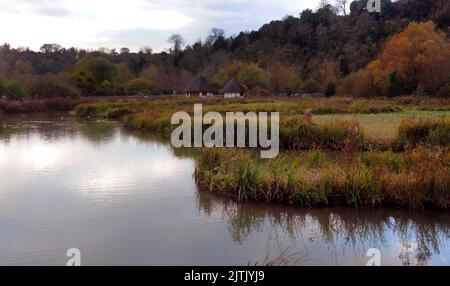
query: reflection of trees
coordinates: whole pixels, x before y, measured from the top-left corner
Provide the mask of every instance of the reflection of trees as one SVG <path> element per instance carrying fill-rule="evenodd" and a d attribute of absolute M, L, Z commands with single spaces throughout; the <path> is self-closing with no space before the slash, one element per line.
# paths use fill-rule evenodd
<path fill-rule="evenodd" d="M 79 126 L 78 130 L 81 136 L 86 139 L 93 143 L 99 144 L 100 143 L 106 143 L 112 140 L 112 139 L 116 133 L 117 129 L 117 124 L 113 122 L 103 121 L 89 121 Z"/>
<path fill-rule="evenodd" d="M 37 113 L 35 114 L 9 114 L 2 117 L 2 126 L 9 132 L 6 132 L 6 137 L 2 135 L 2 139 L 11 140 L 12 135 L 19 134 L 27 139 L 32 135 L 37 135 L 44 140 L 52 140 L 64 137 L 73 137 L 76 133 L 75 128 L 69 128 L 72 127 L 68 123 L 67 115 L 58 113 Z"/>
<path fill-rule="evenodd" d="M 402 240 L 401 251 L 399 257 L 405 265 L 426 265 L 430 257 L 433 253 L 440 254 L 440 246 L 445 243 L 445 239 L 450 237 L 450 227 L 448 217 L 445 221 L 445 223 L 440 223 L 439 219 L 439 215 L 435 214 L 433 214 L 426 216 L 417 216 L 414 220 L 406 218 L 400 219 L 397 222 L 395 230 L 401 239 Z M 433 221 L 439 221 L 438 223 L 430 223 Z"/>
<path fill-rule="evenodd" d="M 170 137 L 164 136 L 160 134 L 154 133 L 143 132 L 138 130 L 134 130 L 130 131 L 125 129 L 122 132 L 133 137 L 138 139 L 142 142 L 158 143 L 165 146 L 169 147 L 172 151 L 175 156 L 179 158 L 188 158 L 190 159 L 195 157 L 199 152 L 199 148 L 174 148 L 171 143 Z"/>
<path fill-rule="evenodd" d="M 91 142 L 96 143 L 102 143 L 110 141 L 113 137 L 116 131 L 117 124 L 113 122 L 103 121 L 88 121 L 78 122 L 76 118 L 66 113 L 38 113 L 22 115 L 16 114 L 1 117 L 1 123 L 3 131 L 0 131 L 1 138 L 5 140 L 9 140 L 13 134 L 19 134 L 25 138 L 38 134 L 39 137 L 44 140 L 57 140 L 63 138 L 74 138 L 79 135 Z"/>
<path fill-rule="evenodd" d="M 214 213 L 220 213 L 227 222 L 231 238 L 238 243 L 243 243 L 254 232 L 262 231 L 264 224 L 269 224 L 275 229 L 279 229 L 292 240 L 302 238 L 306 235 L 310 236 L 308 242 L 325 243 L 332 246 L 331 251 L 351 251 L 364 253 L 372 246 L 384 244 L 393 240 L 385 235 L 389 232 L 399 237 L 404 245 L 400 245 L 399 259 L 405 265 L 426 265 L 433 254 L 439 254 L 441 249 L 445 244 L 450 235 L 450 218 L 445 213 L 425 214 L 413 214 L 398 210 L 358 210 L 334 208 L 330 209 L 308 209 L 296 208 L 284 205 L 275 205 L 239 203 L 208 193 L 198 192 L 198 201 L 200 211 L 210 216 Z M 408 244 L 412 244 L 412 248 L 407 249 Z"/>

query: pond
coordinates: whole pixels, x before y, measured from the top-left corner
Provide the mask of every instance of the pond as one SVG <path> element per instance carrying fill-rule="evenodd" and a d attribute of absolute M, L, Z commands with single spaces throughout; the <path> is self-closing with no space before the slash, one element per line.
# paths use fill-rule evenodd
<path fill-rule="evenodd" d="M 370 258 L 366 254 L 372 247 L 380 250 L 382 265 L 450 265 L 450 216 L 446 213 L 415 213 L 393 209 L 359 210 L 336 208 L 309 209 L 276 204 L 240 203 L 208 193 L 197 191 L 194 178 L 195 162 L 188 154 L 174 150 L 169 144 L 127 132 L 114 122 L 80 120 L 70 114 L 0 115 L 1 126 L 0 133 L 0 265 L 65 265 L 68 259 L 65 252 L 70 248 L 79 248 L 82 265 L 286 265 L 365 265 Z"/>

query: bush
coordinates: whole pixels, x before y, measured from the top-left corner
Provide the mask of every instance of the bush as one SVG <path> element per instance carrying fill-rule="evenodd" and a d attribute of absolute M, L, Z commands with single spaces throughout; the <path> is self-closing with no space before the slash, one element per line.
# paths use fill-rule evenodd
<path fill-rule="evenodd" d="M 327 85 L 327 86 L 325 90 L 325 96 L 328 97 L 334 96 L 336 93 L 336 84 L 333 82 L 329 82 Z"/>
<path fill-rule="evenodd" d="M 344 150 L 347 144 L 351 143 L 361 147 L 364 142 L 364 134 L 358 126 L 356 122 L 342 121 L 337 121 L 327 125 L 318 125 L 301 118 L 293 118 L 286 120 L 282 120 L 280 127 L 280 144 L 282 148 L 291 149 L 304 150 L 316 148 L 322 148 L 332 150 Z M 350 142 L 350 130 L 356 130 L 355 142 Z"/>
<path fill-rule="evenodd" d="M 128 82 L 124 87 L 127 93 L 132 94 L 142 93 L 146 93 L 150 92 L 153 88 L 152 82 L 148 80 L 143 78 L 138 78 Z"/>
<path fill-rule="evenodd" d="M 450 98 L 450 85 L 449 83 L 445 83 L 439 90 L 437 94 L 438 97 L 443 98 Z"/>
<path fill-rule="evenodd" d="M 378 87 L 374 84 L 374 80 L 372 75 L 366 70 L 361 70 L 357 72 L 356 73 L 349 76 L 354 84 L 351 90 L 351 92 L 352 96 L 357 97 L 362 97 L 366 98 L 381 95 L 382 93 Z"/>
<path fill-rule="evenodd" d="M 103 80 L 105 81 L 102 81 L 97 89 L 96 94 L 101 95 L 110 95 L 113 91 L 113 86 L 111 82 L 107 80 Z"/>
<path fill-rule="evenodd" d="M 22 99 L 27 96 L 26 90 L 25 89 L 20 82 L 12 80 L 10 80 L 5 83 L 4 88 L 4 95 L 9 99 L 14 100 L 18 100 Z"/>
<path fill-rule="evenodd" d="M 76 85 L 83 93 L 83 95 L 92 95 L 95 93 L 96 89 L 96 84 L 97 86 L 95 79 L 92 74 L 87 72 L 81 71 L 77 71 L 72 76 L 74 81 Z"/>
<path fill-rule="evenodd" d="M 396 149 L 404 149 L 407 145 L 414 146 L 420 144 L 426 144 L 440 146 L 450 146 L 450 121 L 444 118 L 440 119 L 406 119 L 401 122 L 398 135 L 396 142 Z"/>
<path fill-rule="evenodd" d="M 0 81 L 0 97 L 4 96 L 5 94 L 5 89 L 4 85 L 2 81 Z"/>
<path fill-rule="evenodd" d="M 79 96 L 81 92 L 75 88 L 65 84 L 56 82 L 55 80 L 51 80 L 47 79 L 48 80 L 40 80 L 32 84 L 28 89 L 30 95 L 35 96 L 49 98 L 59 97 L 70 98 L 75 98 Z"/>
<path fill-rule="evenodd" d="M 319 91 L 319 87 L 317 81 L 313 79 L 308 79 L 310 80 L 305 81 L 303 85 L 303 91 L 306 93 L 314 93 Z"/>

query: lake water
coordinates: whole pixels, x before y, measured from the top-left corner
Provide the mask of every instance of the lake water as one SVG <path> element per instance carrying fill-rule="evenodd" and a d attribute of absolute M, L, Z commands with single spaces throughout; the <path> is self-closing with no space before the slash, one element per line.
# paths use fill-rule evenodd
<path fill-rule="evenodd" d="M 365 256 L 370 248 L 380 249 L 382 265 L 450 265 L 450 217 L 448 213 L 414 213 L 396 210 L 309 209 L 280 205 L 239 203 L 207 193 L 197 191 L 193 175 L 195 164 L 194 160 L 173 150 L 170 145 L 128 133 L 114 122 L 80 121 L 68 114 L 38 114 L 22 116 L 0 116 L 2 127 L 0 134 L 0 265 L 66 265 L 66 249 L 79 248 L 83 265 L 241 265 L 274 263 L 304 265 L 365 265 L 370 257 Z"/>

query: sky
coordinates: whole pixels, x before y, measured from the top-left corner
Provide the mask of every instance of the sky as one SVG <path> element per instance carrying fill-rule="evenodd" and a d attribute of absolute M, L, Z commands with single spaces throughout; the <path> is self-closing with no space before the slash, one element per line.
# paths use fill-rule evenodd
<path fill-rule="evenodd" d="M 204 39 L 210 29 L 215 27 L 224 29 L 227 36 L 235 35 L 242 31 L 251 31 L 272 20 L 282 19 L 285 15 L 297 15 L 306 8 L 316 9 L 320 0 L 129 0 L 125 1 L 121 0 L 0 0 L 0 43 L 8 43 L 15 47 L 28 47 L 36 51 L 45 43 L 56 43 L 66 47 L 74 47 L 88 49 L 129 47 L 132 51 L 136 51 L 143 47 L 149 47 L 158 52 L 168 48 L 167 38 L 172 34 L 178 33 L 184 36 L 188 43 L 192 43 L 200 39 Z"/>

